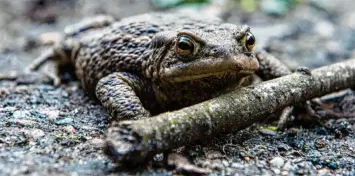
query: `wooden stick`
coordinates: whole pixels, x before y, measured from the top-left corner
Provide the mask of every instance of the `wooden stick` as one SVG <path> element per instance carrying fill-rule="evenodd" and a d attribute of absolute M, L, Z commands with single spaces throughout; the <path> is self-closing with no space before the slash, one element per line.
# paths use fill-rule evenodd
<path fill-rule="evenodd" d="M 107 135 L 107 144 L 105 148 L 105 152 L 110 158 L 119 163 L 135 163 L 145 161 L 152 158 L 155 154 L 169 150 L 188 144 L 225 133 L 234 132 L 245 128 L 258 121 L 265 119 L 271 114 L 279 111 L 288 106 L 346 88 L 355 87 L 355 59 L 351 59 L 343 62 L 319 68 L 307 73 L 307 70 L 294 73 L 283 77 L 247 87 L 242 88 L 213 99 L 176 111 L 164 113 L 154 117 L 142 120 L 132 121 L 124 121 L 120 122 L 109 129 Z"/>

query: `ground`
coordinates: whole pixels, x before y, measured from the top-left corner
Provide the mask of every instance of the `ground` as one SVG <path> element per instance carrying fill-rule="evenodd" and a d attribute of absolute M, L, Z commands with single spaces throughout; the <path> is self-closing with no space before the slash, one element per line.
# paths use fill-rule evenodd
<path fill-rule="evenodd" d="M 0 74 L 7 74 L 20 71 L 49 46 L 39 45 L 38 36 L 44 42 L 56 37 L 56 32 L 61 32 L 66 25 L 74 23 L 83 18 L 104 13 L 110 14 L 118 18 L 151 11 L 199 11 L 204 15 L 218 15 L 228 22 L 236 24 L 246 23 L 250 25 L 257 39 L 257 47 L 265 49 L 280 58 L 291 67 L 295 68 L 299 65 L 315 68 L 353 57 L 355 49 L 355 24 L 351 19 L 355 17 L 353 10 L 355 2 L 350 0 L 328 1 L 293 1 L 262 0 L 258 1 L 213 1 L 209 3 L 195 6 L 182 5 L 177 7 L 163 6 L 162 1 L 114 0 L 99 1 L 89 0 L 75 0 L 49 1 L 35 0 L 21 1 L 1 0 L 0 5 Z M 99 103 L 85 94 L 75 80 L 57 87 L 40 83 L 30 84 L 20 80 L 0 81 L 0 175 L 46 175 L 50 174 L 61 175 L 96 175 L 143 174 L 170 175 L 177 171 L 163 165 L 158 157 L 146 166 L 134 169 L 128 169 L 110 162 L 102 153 L 103 136 L 108 123 L 108 116 Z M 213 175 L 276 175 L 317 175 L 355 175 L 355 93 L 348 89 L 345 94 L 336 99 L 324 100 L 338 114 L 330 114 L 318 107 L 315 111 L 322 119 L 320 124 L 311 125 L 295 124 L 279 132 L 273 130 L 275 123 L 268 121 L 256 124 L 239 132 L 223 135 L 209 141 L 176 149 L 181 154 L 197 166 L 211 169 Z M 256 2 L 255 6 L 246 2 Z M 50 64 L 46 69 L 53 69 Z"/>

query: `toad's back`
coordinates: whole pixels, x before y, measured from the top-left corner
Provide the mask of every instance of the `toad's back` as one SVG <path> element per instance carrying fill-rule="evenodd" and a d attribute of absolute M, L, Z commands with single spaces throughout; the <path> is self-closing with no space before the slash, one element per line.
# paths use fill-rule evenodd
<path fill-rule="evenodd" d="M 222 22 L 217 18 L 197 18 L 180 14 L 164 14 L 154 13 L 152 14 L 147 14 L 125 18 L 120 21 L 115 22 L 106 27 L 87 31 L 68 37 L 68 39 L 73 39 L 80 42 L 80 48 L 71 54 L 73 63 L 75 64 L 76 74 L 85 89 L 89 92 L 93 92 L 98 81 L 103 77 L 111 73 L 121 71 L 129 72 L 148 79 L 153 79 L 154 75 L 154 59 L 159 59 L 150 57 L 151 53 L 155 51 L 151 47 L 152 43 L 151 41 L 154 36 L 160 32 L 175 31 L 194 29 L 212 31 Z"/>

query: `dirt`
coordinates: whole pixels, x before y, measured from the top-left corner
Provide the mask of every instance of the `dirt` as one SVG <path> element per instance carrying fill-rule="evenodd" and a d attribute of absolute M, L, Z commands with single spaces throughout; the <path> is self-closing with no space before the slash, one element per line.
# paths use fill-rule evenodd
<path fill-rule="evenodd" d="M 271 13 L 265 6 L 252 13 L 242 9 L 238 1 L 216 1 L 195 7 L 187 6 L 164 8 L 153 6 L 150 1 L 126 0 L 108 0 L 104 1 L 86 0 L 73 0 L 51 1 L 33 0 L 23 1 L 1 0 L 0 5 L 0 74 L 8 74 L 20 71 L 49 46 L 38 44 L 38 36 L 50 32 L 61 32 L 66 25 L 74 23 L 83 18 L 103 13 L 112 15 L 118 19 L 136 14 L 158 10 L 171 11 L 193 11 L 197 9 L 204 15 L 219 15 L 228 22 L 238 24 L 245 23 L 251 26 L 258 42 L 258 48 L 263 48 L 280 58 L 291 67 L 295 68 L 299 65 L 314 68 L 352 57 L 355 50 L 355 24 L 350 20 L 355 14 L 352 9 L 355 2 L 347 0 L 298 3 L 290 6 L 286 13 L 282 14 Z M 171 175 L 179 171 L 163 164 L 159 155 L 151 162 L 136 168 L 127 168 L 113 163 L 104 156 L 101 150 L 108 121 L 108 115 L 96 101 L 85 94 L 76 80 L 57 86 L 35 82 L 31 84 L 20 80 L 0 81 L 0 175 L 129 175 L 133 174 L 148 175 Z M 257 124 L 239 132 L 223 135 L 217 138 L 194 145 L 181 147 L 175 151 L 185 157 L 196 166 L 212 170 L 211 175 L 284 175 L 355 175 L 355 92 L 349 90 L 335 98 L 324 97 L 323 102 L 333 110 L 333 114 L 313 104 L 321 123 L 317 124 L 294 124 L 280 132 L 273 130 L 275 123 L 269 121 Z M 53 70 L 53 66 L 49 65 L 46 69 Z"/>

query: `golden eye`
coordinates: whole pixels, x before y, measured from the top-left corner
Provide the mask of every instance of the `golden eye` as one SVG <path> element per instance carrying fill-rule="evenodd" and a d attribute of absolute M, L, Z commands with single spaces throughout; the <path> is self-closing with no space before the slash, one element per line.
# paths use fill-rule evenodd
<path fill-rule="evenodd" d="M 249 51 L 252 51 L 254 49 L 255 45 L 255 41 L 256 41 L 254 36 L 251 32 L 247 32 L 247 33 L 245 37 L 245 45 Z"/>
<path fill-rule="evenodd" d="M 178 41 L 176 45 L 176 51 L 179 55 L 183 56 L 187 56 L 193 54 L 194 54 L 195 48 L 195 42 L 190 37 L 186 36 L 181 36 Z"/>

